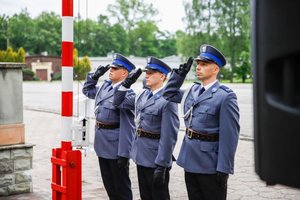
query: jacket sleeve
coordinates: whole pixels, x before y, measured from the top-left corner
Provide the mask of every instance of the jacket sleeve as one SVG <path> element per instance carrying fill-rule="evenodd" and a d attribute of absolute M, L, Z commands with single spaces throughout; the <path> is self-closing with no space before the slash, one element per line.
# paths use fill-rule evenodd
<path fill-rule="evenodd" d="M 118 156 L 127 157 L 125 158 L 130 158 L 130 154 L 132 143 L 134 136 L 135 132 L 134 113 L 134 100 L 136 95 L 135 94 L 133 90 L 131 89 L 127 91 L 119 90 L 119 89 L 114 91 L 114 96 L 113 105 L 119 108 L 120 110 L 120 132 L 119 137 L 118 152 Z"/>
<path fill-rule="evenodd" d="M 180 88 L 182 85 L 185 79 L 185 77 L 183 77 L 179 76 L 173 69 L 173 71 L 168 82 L 167 83 L 164 90 L 163 97 L 168 101 L 174 102 L 176 103 L 180 103 L 183 96 L 184 91 L 180 90 Z"/>
<path fill-rule="evenodd" d="M 134 113 L 134 111 L 132 110 L 124 109 L 120 109 L 120 130 L 119 137 L 118 152 L 118 156 L 127 157 L 125 158 L 130 158 L 130 153 L 135 132 Z"/>
<path fill-rule="evenodd" d="M 134 110 L 135 108 L 135 94 L 132 89 L 128 91 L 120 90 L 119 89 L 114 91 L 114 96 L 113 105 L 119 108 L 119 109 L 123 109 Z"/>
<path fill-rule="evenodd" d="M 88 73 L 86 79 L 86 80 L 83 87 L 82 91 L 84 95 L 91 99 L 95 99 L 95 97 L 99 88 L 97 85 L 96 87 L 98 80 L 93 80 L 91 77 L 91 73 Z"/>
<path fill-rule="evenodd" d="M 155 164 L 165 167 L 170 167 L 172 164 L 172 155 L 175 145 L 177 141 L 177 136 L 179 128 L 178 108 L 178 104 L 171 102 L 167 102 L 167 103 L 164 107 L 162 113 L 161 128 L 161 132 L 158 150 L 158 154 L 155 160 Z"/>
<path fill-rule="evenodd" d="M 234 174 L 234 158 L 237 147 L 239 135 L 240 128 L 239 123 L 239 110 L 237 102 L 237 98 L 234 92 L 229 93 L 221 104 L 219 122 L 220 120 L 219 135 L 219 143 L 218 156 L 217 171 L 229 174 Z"/>

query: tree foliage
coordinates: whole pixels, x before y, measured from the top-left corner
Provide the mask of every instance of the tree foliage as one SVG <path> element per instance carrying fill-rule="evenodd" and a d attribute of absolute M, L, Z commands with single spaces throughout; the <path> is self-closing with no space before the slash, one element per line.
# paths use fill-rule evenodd
<path fill-rule="evenodd" d="M 152 3 L 146 3 L 141 0 L 117 0 L 108 6 L 109 15 L 99 15 L 97 20 L 83 19 L 79 14 L 74 19 L 74 46 L 78 51 L 78 57 L 89 56 L 105 56 L 113 52 L 119 52 L 126 56 L 132 55 L 142 57 L 155 56 L 160 58 L 178 54 L 184 60 L 190 56 L 197 56 L 199 53 L 199 47 L 203 44 L 210 44 L 216 47 L 223 52 L 227 59 L 229 69 L 223 70 L 226 75 L 232 82 L 234 74 L 248 76 L 251 74 L 251 62 L 246 57 L 250 57 L 250 2 L 247 0 L 183 0 L 186 16 L 184 17 L 185 31 L 179 30 L 174 34 L 160 30 L 154 18 L 159 13 Z M 51 12 L 42 12 L 39 16 L 32 18 L 26 9 L 10 17 L 4 15 L 0 15 L 0 49 L 6 49 L 9 47 L 16 49 L 23 47 L 28 54 L 39 54 L 46 52 L 50 55 L 58 56 L 61 55 L 61 16 Z"/>
<path fill-rule="evenodd" d="M 202 0 L 186 0 L 184 4 L 186 15 L 185 23 L 186 22 L 186 33 L 177 32 L 177 49 L 180 54 L 184 56 L 193 55 L 197 55 L 199 52 L 199 47 L 203 44 L 210 44 L 218 48 L 226 56 L 228 63 L 231 83 L 233 80 L 233 76 L 236 71 L 235 69 L 242 55 L 241 52 L 250 52 L 250 2 L 247 0 L 214 0 L 210 1 Z M 250 68 L 250 62 L 243 64 L 249 68 Z M 251 70 L 248 68 L 247 73 Z"/>
<path fill-rule="evenodd" d="M 153 17 L 158 14 L 158 13 L 157 9 L 155 9 L 152 3 L 148 4 L 143 1 L 139 0 L 115 0 L 117 1 L 113 4 L 108 5 L 108 11 L 111 13 L 112 17 L 116 18 L 118 23 L 122 25 L 125 29 L 126 30 L 130 31 L 135 28 L 138 23 L 144 21 L 152 21 Z"/>
<path fill-rule="evenodd" d="M 74 70 L 74 74 L 76 78 L 76 79 L 81 80 L 85 79 L 87 72 L 91 71 L 91 64 L 88 56 L 85 56 L 81 59 L 79 59 L 78 54 L 78 50 L 75 48 L 73 51 L 73 60 Z"/>

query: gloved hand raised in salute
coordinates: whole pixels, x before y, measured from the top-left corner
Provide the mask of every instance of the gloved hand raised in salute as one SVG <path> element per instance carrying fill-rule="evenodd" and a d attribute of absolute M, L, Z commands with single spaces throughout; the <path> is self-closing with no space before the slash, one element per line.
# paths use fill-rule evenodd
<path fill-rule="evenodd" d="M 109 64 L 105 66 L 105 67 L 101 65 L 98 66 L 96 70 L 92 75 L 91 78 L 94 80 L 98 80 L 100 76 L 101 76 L 107 72 L 110 68 L 109 66 L 110 66 Z"/>
<path fill-rule="evenodd" d="M 130 88 L 131 85 L 136 82 L 136 81 L 141 74 L 142 72 L 143 71 L 139 68 L 139 69 L 135 71 L 137 72 L 131 73 L 130 73 L 126 79 L 122 82 L 122 85 L 126 88 Z"/>
<path fill-rule="evenodd" d="M 190 70 L 193 63 L 193 59 L 194 61 L 193 57 L 189 57 L 188 61 L 185 63 L 180 65 L 179 68 L 180 69 L 175 69 L 175 72 L 179 75 L 183 77 L 185 77 Z"/>

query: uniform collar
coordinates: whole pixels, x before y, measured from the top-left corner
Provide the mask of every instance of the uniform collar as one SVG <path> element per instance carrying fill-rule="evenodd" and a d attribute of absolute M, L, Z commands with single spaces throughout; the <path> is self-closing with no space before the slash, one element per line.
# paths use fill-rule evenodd
<path fill-rule="evenodd" d="M 153 91 L 152 90 L 153 95 L 157 94 L 160 90 L 162 90 L 164 86 L 163 86 L 159 88 Z"/>
<path fill-rule="evenodd" d="M 205 86 L 202 86 L 205 88 L 205 92 L 206 91 L 218 81 L 216 80 L 214 81 L 209 84 Z M 202 85 L 203 85 L 203 84 L 202 83 Z"/>
<path fill-rule="evenodd" d="M 112 84 L 110 85 L 114 88 L 121 84 L 123 82 L 121 81 L 118 82 L 114 84 Z"/>

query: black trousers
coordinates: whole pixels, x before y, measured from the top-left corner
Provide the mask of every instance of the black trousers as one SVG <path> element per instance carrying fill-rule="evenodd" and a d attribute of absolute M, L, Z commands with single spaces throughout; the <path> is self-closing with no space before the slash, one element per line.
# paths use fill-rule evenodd
<path fill-rule="evenodd" d="M 185 181 L 187 189 L 188 195 L 189 200 L 226 200 L 227 192 L 227 183 L 228 175 L 227 177 L 222 179 L 219 175 L 215 174 L 202 174 L 185 172 Z"/>
<path fill-rule="evenodd" d="M 169 182 L 169 170 L 166 171 L 165 180 L 165 182 L 163 186 L 159 187 L 154 186 L 153 183 L 153 176 L 155 168 L 144 167 L 139 165 L 137 165 L 138 180 L 141 199 L 142 200 L 170 200 L 169 190 L 168 186 Z"/>
<path fill-rule="evenodd" d="M 117 163 L 117 159 L 107 159 L 99 157 L 98 157 L 102 179 L 110 200 L 131 200 L 133 199 L 131 187 L 131 182 L 129 176 L 129 167 L 125 168 L 119 168 Z"/>

